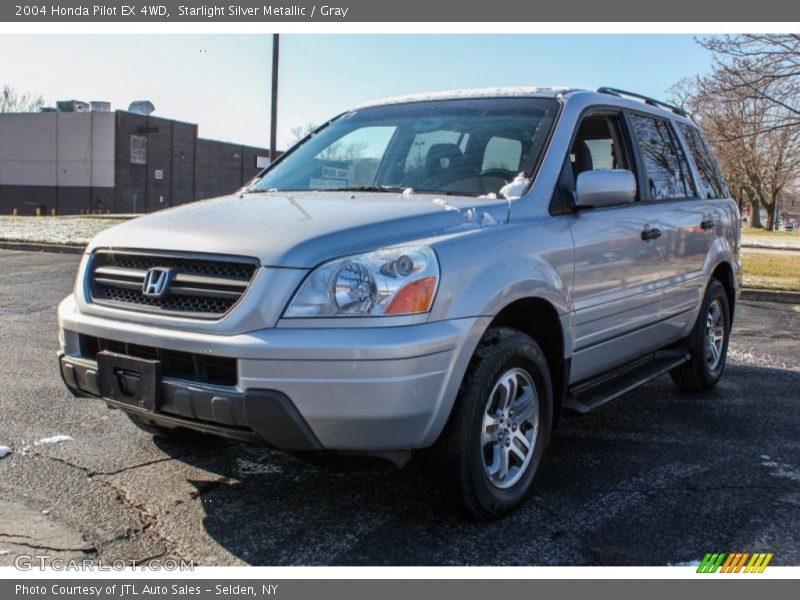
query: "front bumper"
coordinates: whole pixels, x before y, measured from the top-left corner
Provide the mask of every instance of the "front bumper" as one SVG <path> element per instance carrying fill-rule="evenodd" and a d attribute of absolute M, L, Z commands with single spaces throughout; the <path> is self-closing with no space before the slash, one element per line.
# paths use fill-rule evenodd
<path fill-rule="evenodd" d="M 97 317 L 79 313 L 71 296 L 59 306 L 62 375 L 70 388 L 80 394 L 100 395 L 96 362 L 81 355 L 80 334 L 155 348 L 233 358 L 237 361 L 237 386 L 217 386 L 164 378 L 161 390 L 162 402 L 155 412 L 144 415 L 153 422 L 168 427 L 183 426 L 291 450 L 317 449 L 375 451 L 425 447 L 433 443 L 444 426 L 470 358 L 490 319 L 472 318 L 398 327 L 342 328 L 276 328 L 229 336 L 180 331 Z M 135 407 L 108 402 L 134 413 Z"/>
<path fill-rule="evenodd" d="M 298 451 L 320 450 L 324 448 L 287 396 L 273 390 L 249 390 L 242 392 L 217 386 L 203 385 L 166 378 L 161 383 L 159 404 L 157 413 L 106 398 L 108 405 L 137 415 L 148 422 L 168 428 L 183 427 L 242 441 Z M 59 363 L 62 379 L 70 391 L 77 397 L 102 396 L 97 361 L 67 356 L 59 352 Z"/>

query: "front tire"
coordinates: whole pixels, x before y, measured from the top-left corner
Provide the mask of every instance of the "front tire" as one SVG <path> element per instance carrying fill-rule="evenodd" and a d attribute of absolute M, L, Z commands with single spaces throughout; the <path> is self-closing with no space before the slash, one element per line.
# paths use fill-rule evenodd
<path fill-rule="evenodd" d="M 470 363 L 446 428 L 435 445 L 426 451 L 424 468 L 429 484 L 437 494 L 439 502 L 469 518 L 480 520 L 495 519 L 514 510 L 530 495 L 535 476 L 549 442 L 553 418 L 552 388 L 547 361 L 540 347 L 530 336 L 510 328 L 492 328 L 485 334 Z"/>
<path fill-rule="evenodd" d="M 721 377 L 725 367 L 731 326 L 731 318 L 727 293 L 721 282 L 716 279 L 710 279 L 698 318 L 690 335 L 687 339 L 687 348 L 691 355 L 691 360 L 674 369 L 670 373 L 672 379 L 679 387 L 690 390 L 701 391 L 714 387 Z"/>

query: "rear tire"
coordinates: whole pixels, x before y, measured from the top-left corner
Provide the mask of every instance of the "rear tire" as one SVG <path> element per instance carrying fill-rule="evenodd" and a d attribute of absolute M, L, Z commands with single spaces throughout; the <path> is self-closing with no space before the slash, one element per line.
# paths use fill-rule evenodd
<path fill-rule="evenodd" d="M 438 502 L 448 509 L 475 520 L 491 520 L 507 514 L 519 506 L 531 493 L 535 476 L 549 442 L 553 419 L 552 389 L 547 361 L 540 347 L 530 336 L 511 328 L 492 328 L 484 336 L 472 358 L 447 425 L 439 440 L 422 455 L 423 473 Z"/>
<path fill-rule="evenodd" d="M 686 341 L 686 347 L 691 355 L 691 360 L 674 369 L 670 373 L 672 379 L 679 387 L 690 390 L 701 391 L 714 387 L 721 377 L 725 367 L 731 326 L 731 319 L 727 293 L 721 282 L 716 279 L 710 279 L 698 318 L 690 335 Z"/>

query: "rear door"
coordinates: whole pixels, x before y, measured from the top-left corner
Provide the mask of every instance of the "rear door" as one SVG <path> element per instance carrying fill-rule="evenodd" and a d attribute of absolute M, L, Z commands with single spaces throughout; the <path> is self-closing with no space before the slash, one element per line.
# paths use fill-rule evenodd
<path fill-rule="evenodd" d="M 659 336 L 651 330 L 658 317 L 660 295 L 658 284 L 662 264 L 659 239 L 655 235 L 643 240 L 642 233 L 659 230 L 658 213 L 637 199 L 634 203 L 612 207 L 581 210 L 573 215 L 572 232 L 575 250 L 573 297 L 575 343 L 571 371 L 572 382 L 580 381 L 646 353 L 659 345 Z M 622 168 L 636 172 L 625 120 L 621 112 L 609 109 L 584 116 L 577 131 L 570 156 L 561 178 L 571 176 L 572 183 L 579 173 L 588 170 Z"/>
<path fill-rule="evenodd" d="M 704 268 L 719 217 L 709 202 L 699 196 L 686 155 L 671 121 L 648 114 L 632 113 L 630 118 L 646 175 L 646 199 L 657 206 L 662 232 L 662 248 L 664 255 L 660 284 L 662 288 L 660 314 L 662 319 L 670 320 L 676 338 L 680 336 L 685 326 L 693 317 L 705 288 Z"/>

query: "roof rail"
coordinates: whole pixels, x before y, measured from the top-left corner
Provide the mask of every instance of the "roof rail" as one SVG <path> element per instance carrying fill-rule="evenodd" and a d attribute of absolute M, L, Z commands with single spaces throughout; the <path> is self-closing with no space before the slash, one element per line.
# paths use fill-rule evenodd
<path fill-rule="evenodd" d="M 610 87 L 599 87 L 596 92 L 622 97 L 623 96 L 642 100 L 646 104 L 667 109 L 676 114 L 683 117 L 689 117 L 690 115 L 684 110 L 672 104 L 663 101 L 657 100 L 647 96 L 633 92 Z"/>

